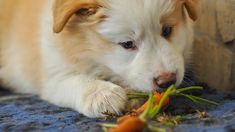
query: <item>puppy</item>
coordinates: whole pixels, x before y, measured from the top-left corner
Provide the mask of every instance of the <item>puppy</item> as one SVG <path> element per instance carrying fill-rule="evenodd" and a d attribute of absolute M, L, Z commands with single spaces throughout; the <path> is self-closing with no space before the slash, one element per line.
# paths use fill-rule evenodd
<path fill-rule="evenodd" d="M 127 98 L 126 94 L 127 90 L 134 90 L 144 92 L 152 92 L 160 88 L 165 88 L 172 84 L 179 85 L 183 79 L 186 65 L 190 59 L 191 48 L 193 39 L 193 23 L 197 18 L 197 0 L 86 0 L 19 0 L 15 1 L 1 0 L 0 19 L 1 61 L 0 77 L 3 85 L 17 92 L 26 93 L 37 94 L 43 99 L 60 106 L 72 108 L 89 117 L 101 117 L 103 112 L 107 111 L 118 114 L 124 109 Z"/>

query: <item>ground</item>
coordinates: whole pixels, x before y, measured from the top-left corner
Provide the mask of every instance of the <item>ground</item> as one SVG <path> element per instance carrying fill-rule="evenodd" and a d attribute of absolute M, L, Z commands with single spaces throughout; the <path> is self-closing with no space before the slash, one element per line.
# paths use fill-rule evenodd
<path fill-rule="evenodd" d="M 96 132 L 103 131 L 99 124 L 103 122 L 111 122 L 110 120 L 98 119 L 90 119 L 85 117 L 73 110 L 66 108 L 62 108 L 49 103 L 40 99 L 36 96 L 32 95 L 16 94 L 10 92 L 4 91 L 0 91 L 0 131 L 24 132 L 29 131 L 42 131 L 49 132 L 57 131 L 82 132 L 86 131 L 91 132 Z M 189 103 L 186 99 L 177 98 L 175 99 L 171 99 L 171 103 L 169 107 L 165 113 L 174 115 L 183 114 L 186 119 L 177 126 L 169 129 L 178 132 L 235 132 L 235 100 L 234 95 L 223 94 L 219 94 L 215 92 L 210 92 L 206 97 L 215 99 L 215 100 L 220 101 L 220 105 L 216 107 L 201 106 L 201 105 Z M 210 116 L 206 118 L 199 119 L 195 113 L 194 113 L 196 109 L 202 110 L 206 110 Z"/>

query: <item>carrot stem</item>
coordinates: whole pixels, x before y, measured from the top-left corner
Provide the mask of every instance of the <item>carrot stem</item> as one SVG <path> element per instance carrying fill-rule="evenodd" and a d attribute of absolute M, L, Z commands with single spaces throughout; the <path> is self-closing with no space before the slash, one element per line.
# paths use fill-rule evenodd
<path fill-rule="evenodd" d="M 127 94 L 128 98 L 131 99 L 145 98 L 149 97 L 149 94 L 143 93 L 131 93 Z"/>
<path fill-rule="evenodd" d="M 196 103 L 200 103 L 198 101 L 189 95 L 187 94 L 180 93 L 178 94 L 187 98 Z"/>
<path fill-rule="evenodd" d="M 103 127 L 108 128 L 114 128 L 118 126 L 117 124 L 99 124 Z"/>
<path fill-rule="evenodd" d="M 202 98 L 196 96 L 190 95 L 190 96 L 199 101 L 203 101 L 203 102 L 207 103 L 218 106 L 219 104 L 216 102 L 212 101 Z"/>
<path fill-rule="evenodd" d="M 217 105 L 215 106 L 220 105 L 218 103 L 213 101 L 202 98 L 195 96 L 186 94 L 182 94 L 182 92 L 180 95 L 187 97 L 192 100 L 197 100 L 195 102 L 199 103 L 203 103 L 202 102 L 214 105 Z"/>
<path fill-rule="evenodd" d="M 195 86 L 190 86 L 192 87 L 188 87 L 179 89 L 176 90 L 177 93 L 181 93 L 186 91 L 195 90 L 203 90 L 203 87 Z"/>
<path fill-rule="evenodd" d="M 153 106 L 154 98 L 153 99 L 153 94 L 149 94 L 149 98 L 147 107 L 144 111 L 139 117 L 143 122 L 147 122 L 146 121 L 148 118 L 149 113 Z"/>

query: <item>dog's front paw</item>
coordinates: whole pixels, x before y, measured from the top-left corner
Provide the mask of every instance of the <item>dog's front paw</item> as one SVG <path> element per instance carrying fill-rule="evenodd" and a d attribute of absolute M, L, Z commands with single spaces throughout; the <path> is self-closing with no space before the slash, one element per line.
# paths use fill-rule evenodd
<path fill-rule="evenodd" d="M 83 114 L 89 117 L 102 117 L 105 115 L 102 113 L 107 112 L 113 113 L 119 115 L 124 108 L 127 101 L 127 96 L 125 90 L 119 86 L 115 84 L 108 82 L 103 81 L 99 81 L 99 82 L 94 83 L 93 88 L 88 91 L 87 92 L 83 98 L 84 100 L 82 111 Z"/>

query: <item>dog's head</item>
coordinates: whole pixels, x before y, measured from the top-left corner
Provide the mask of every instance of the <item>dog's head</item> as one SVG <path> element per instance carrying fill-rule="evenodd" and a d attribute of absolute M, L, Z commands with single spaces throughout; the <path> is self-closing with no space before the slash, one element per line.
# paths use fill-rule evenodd
<path fill-rule="evenodd" d="M 129 86 L 134 89 L 145 92 L 150 92 L 160 87 L 166 87 L 175 82 L 177 86 L 182 82 L 185 70 L 185 66 L 189 58 L 190 54 L 193 33 L 192 28 L 192 20 L 197 20 L 197 0 L 112 0 L 56 0 L 54 8 L 54 32 L 63 35 L 63 45 L 66 49 L 67 55 L 68 56 L 77 62 L 80 60 L 91 60 L 110 69 L 115 73 L 122 77 Z"/>

